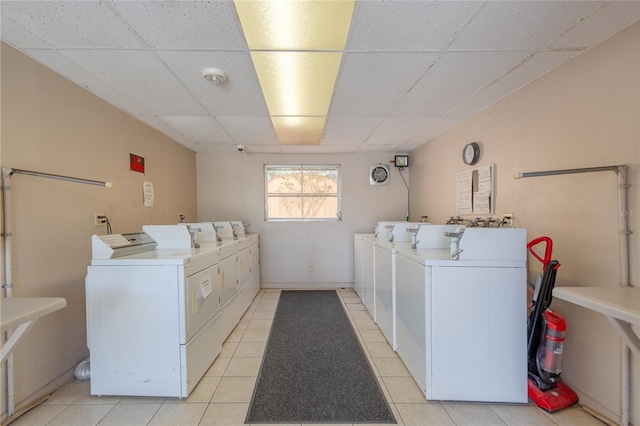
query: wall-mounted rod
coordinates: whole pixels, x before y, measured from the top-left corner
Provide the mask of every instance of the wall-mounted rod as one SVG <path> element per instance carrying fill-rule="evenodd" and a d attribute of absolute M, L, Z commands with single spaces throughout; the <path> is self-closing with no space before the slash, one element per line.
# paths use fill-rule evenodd
<path fill-rule="evenodd" d="M 617 190 L 618 188 L 618 207 L 619 231 L 620 267 L 620 286 L 625 287 L 632 286 L 629 280 L 629 267 L 630 263 L 629 250 L 629 234 L 631 233 L 628 228 L 627 188 L 631 186 L 627 183 L 627 165 L 618 165 L 614 166 L 608 166 L 538 172 L 518 173 L 514 174 L 515 179 L 531 177 L 606 171 L 612 171 L 616 172 L 618 179 Z M 622 364 L 621 368 L 622 372 L 621 407 L 621 425 L 625 426 L 629 425 L 631 392 L 630 381 L 630 358 L 629 349 L 623 341 L 622 346 Z"/>
<path fill-rule="evenodd" d="M 515 173 L 514 178 L 515 179 L 555 175 L 583 173 L 603 171 L 613 171 L 618 172 L 618 168 L 622 166 L 603 166 L 601 167 L 579 168 L 574 169 L 554 170 L 550 171 L 528 172 L 523 172 Z"/>
<path fill-rule="evenodd" d="M 628 228 L 627 193 L 627 189 L 630 185 L 627 182 L 627 165 L 615 165 L 611 166 L 607 166 L 558 170 L 534 172 L 525 172 L 515 173 L 514 179 L 533 177 L 593 172 L 608 171 L 612 171 L 616 173 L 618 177 L 618 204 L 619 210 L 617 215 L 619 219 L 619 244 L 621 261 L 620 268 L 621 279 L 620 286 L 630 286 L 629 277 L 629 242 L 628 240 L 630 232 Z"/>
<path fill-rule="evenodd" d="M 21 174 L 66 181 L 78 183 L 88 184 L 100 186 L 104 186 L 110 188 L 115 187 L 113 182 L 107 182 L 85 179 L 66 176 L 32 171 L 20 169 L 10 168 L 2 168 L 4 176 L 10 176 L 13 174 Z"/>
<path fill-rule="evenodd" d="M 11 234 L 10 199 L 11 201 L 10 192 L 11 188 L 10 179 L 13 174 L 20 174 L 66 181 L 107 187 L 108 188 L 114 188 L 114 183 L 72 177 L 5 167 L 2 168 L 3 214 L 4 227 L 2 235 L 4 239 L 4 282 L 2 286 L 4 290 L 4 297 L 9 298 L 13 297 L 12 268 Z M 6 376 L 7 388 L 7 419 L 10 419 L 15 413 L 15 401 L 14 372 L 13 353 L 6 358 L 7 372 Z M 7 340 L 11 334 L 12 330 L 7 330 Z"/>

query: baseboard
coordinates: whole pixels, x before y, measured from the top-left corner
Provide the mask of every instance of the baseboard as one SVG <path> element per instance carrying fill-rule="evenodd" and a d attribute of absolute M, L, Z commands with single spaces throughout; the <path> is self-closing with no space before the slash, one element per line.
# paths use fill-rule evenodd
<path fill-rule="evenodd" d="M 323 282 L 305 283 L 297 282 L 293 283 L 283 282 L 267 282 L 261 281 L 261 288 L 268 289 L 331 289 L 354 288 L 354 283 L 352 282 L 341 283 L 329 282 Z"/>
<path fill-rule="evenodd" d="M 55 379 L 26 398 L 16 403 L 15 412 L 11 418 L 7 418 L 7 414 L 6 407 L 2 414 L 2 424 L 13 422 L 30 410 L 46 400 L 56 391 L 75 379 L 75 366 L 60 375 Z"/>
<path fill-rule="evenodd" d="M 619 423 L 614 422 L 614 421 L 607 418 L 600 413 L 595 411 L 590 408 L 586 406 L 583 406 L 582 409 L 599 420 L 606 424 L 610 426 L 617 426 Z"/>
<path fill-rule="evenodd" d="M 611 425 L 621 424 L 621 414 L 613 412 L 592 398 L 591 398 L 569 383 L 565 383 L 568 385 L 575 391 L 579 398 L 578 405 L 582 406 L 583 409 L 590 414 L 605 423 Z"/>

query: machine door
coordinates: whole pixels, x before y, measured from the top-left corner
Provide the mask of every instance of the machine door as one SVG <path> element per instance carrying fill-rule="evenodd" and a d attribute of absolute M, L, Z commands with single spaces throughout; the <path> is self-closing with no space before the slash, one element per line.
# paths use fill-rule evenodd
<path fill-rule="evenodd" d="M 260 244 L 256 243 L 251 245 L 250 249 L 251 255 L 251 273 L 255 273 L 259 268 L 259 245 Z"/>
<path fill-rule="evenodd" d="M 188 277 L 187 280 L 187 296 L 185 301 L 187 305 L 185 311 L 187 314 L 186 318 L 187 332 L 187 342 L 191 337 L 202 326 L 206 319 L 216 312 L 220 306 L 220 282 L 217 265 L 214 265 Z"/>
<path fill-rule="evenodd" d="M 362 254 L 364 242 L 362 237 L 355 235 L 354 238 L 354 290 L 361 300 L 363 299 L 363 292 L 362 269 Z"/>
<path fill-rule="evenodd" d="M 427 331 L 431 331 L 427 323 L 427 304 L 430 287 L 429 277 L 431 268 L 398 254 L 396 258 L 396 338 L 397 352 L 423 393 L 426 393 L 427 385 L 427 366 L 428 362 L 427 343 Z"/>
<path fill-rule="evenodd" d="M 249 277 L 251 273 L 251 251 L 250 246 L 239 251 L 238 256 L 238 274 L 239 284 L 242 285 Z"/>
<path fill-rule="evenodd" d="M 221 305 L 223 304 L 237 291 L 238 285 L 238 255 L 233 255 L 219 261 L 218 273 L 219 271 Z"/>
<path fill-rule="evenodd" d="M 377 320 L 375 303 L 375 266 L 374 268 L 375 261 L 374 242 L 367 239 L 363 240 L 362 259 L 362 296 L 361 296 L 363 303 L 375 322 Z"/>
<path fill-rule="evenodd" d="M 394 251 L 390 249 L 381 247 L 376 245 L 374 250 L 375 252 L 375 303 L 376 321 L 380 329 L 394 350 L 396 349 L 395 340 L 395 294 L 394 296 L 395 255 Z"/>
<path fill-rule="evenodd" d="M 450 400 L 516 402 L 527 402 L 526 309 L 526 269 L 503 267 L 434 267 L 432 276 L 431 319 L 432 381 L 433 399 Z"/>

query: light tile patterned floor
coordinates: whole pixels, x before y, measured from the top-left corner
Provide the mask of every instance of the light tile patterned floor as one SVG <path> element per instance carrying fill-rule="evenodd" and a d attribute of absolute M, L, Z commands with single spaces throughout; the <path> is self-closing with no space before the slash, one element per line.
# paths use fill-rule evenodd
<path fill-rule="evenodd" d="M 225 426 L 242 425 L 245 419 L 279 296 L 280 290 L 261 290 L 240 322 L 224 344 L 222 352 L 193 392 L 186 400 L 170 398 L 114 397 L 96 397 L 90 395 L 89 382 L 73 381 L 52 395 L 49 399 L 14 422 L 16 426 L 50 426 L 54 425 L 81 426 L 109 425 L 128 426 L 144 425 L 159 426 L 221 425 Z M 513 426 L 528 425 L 552 426 L 557 425 L 575 425 L 586 426 L 604 424 L 579 407 L 573 407 L 554 414 L 549 414 L 532 405 L 524 404 L 462 403 L 440 403 L 427 401 L 398 356 L 390 347 L 353 290 L 346 289 L 339 292 L 376 376 L 388 400 L 399 425 L 429 426 L 434 425 L 503 425 Z"/>

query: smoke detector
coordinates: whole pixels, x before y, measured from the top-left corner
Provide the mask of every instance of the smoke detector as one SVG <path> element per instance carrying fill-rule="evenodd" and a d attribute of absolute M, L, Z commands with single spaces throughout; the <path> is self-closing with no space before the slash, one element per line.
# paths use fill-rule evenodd
<path fill-rule="evenodd" d="M 227 78 L 227 73 L 222 70 L 215 68 L 205 68 L 202 72 L 204 78 L 210 82 L 214 84 L 219 84 L 225 82 Z"/>

